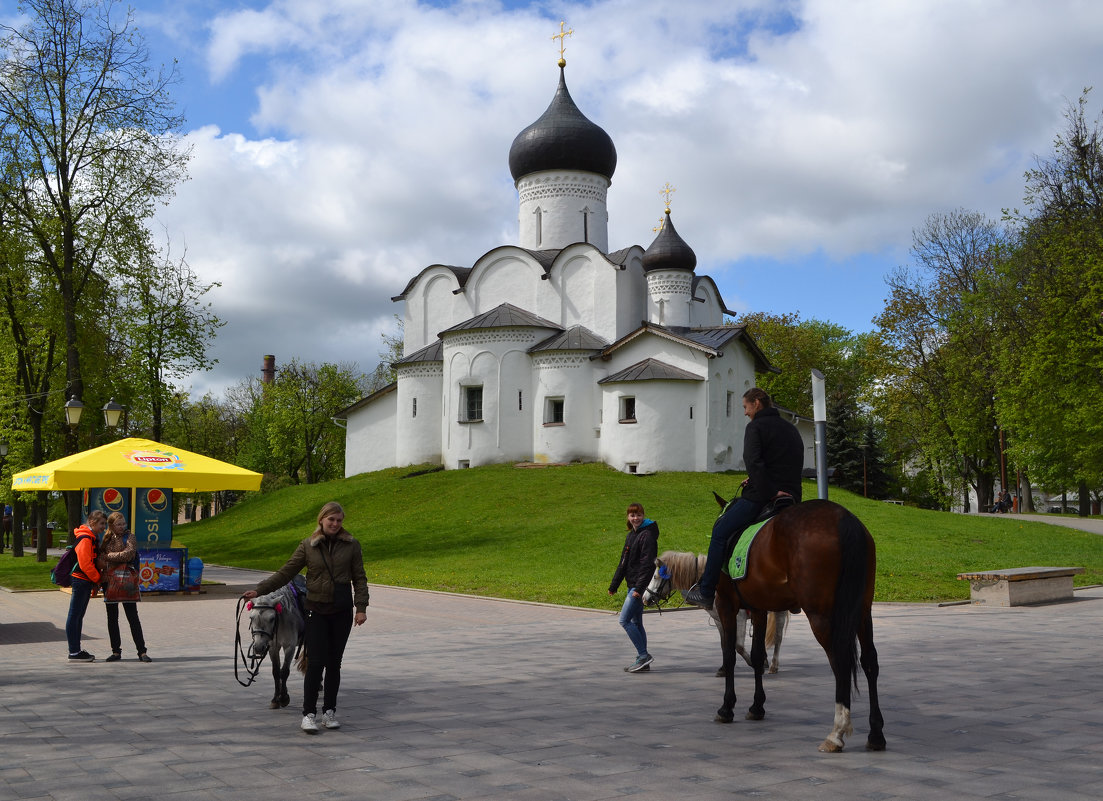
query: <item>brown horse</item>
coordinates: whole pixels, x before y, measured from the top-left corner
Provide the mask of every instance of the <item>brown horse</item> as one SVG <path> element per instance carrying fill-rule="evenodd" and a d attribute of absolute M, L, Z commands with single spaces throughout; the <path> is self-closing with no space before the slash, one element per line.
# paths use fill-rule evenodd
<path fill-rule="evenodd" d="M 877 697 L 878 658 L 874 644 L 871 611 L 875 579 L 876 557 L 874 541 L 862 523 L 844 507 L 827 500 L 812 500 L 789 507 L 772 518 L 760 529 L 750 548 L 746 577 L 735 583 L 724 573 L 718 583 L 714 607 L 720 621 L 725 689 L 723 704 L 716 712 L 717 722 L 731 723 L 736 699 L 734 684 L 737 615 L 740 609 L 747 609 L 754 624 L 751 657 L 755 675 L 755 694 L 745 718 L 760 721 L 764 716 L 765 695 L 762 678 L 766 659 L 765 638 L 767 611 L 804 611 L 815 637 L 827 655 L 835 678 L 835 709 L 832 729 L 818 750 L 836 753 L 844 748 L 844 737 L 851 734 L 851 682 L 857 687 L 858 645 L 861 649 L 860 664 L 867 678 L 870 708 L 867 750 L 884 750 L 883 719 Z"/>

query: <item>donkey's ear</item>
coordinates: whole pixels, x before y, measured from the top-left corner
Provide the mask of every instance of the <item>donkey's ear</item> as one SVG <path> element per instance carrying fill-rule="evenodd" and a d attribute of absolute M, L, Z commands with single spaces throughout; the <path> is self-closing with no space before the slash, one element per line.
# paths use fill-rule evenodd
<path fill-rule="evenodd" d="M 713 495 L 716 501 L 722 508 L 726 507 L 728 502 L 724 499 L 717 493 L 713 490 Z"/>
<path fill-rule="evenodd" d="M 282 603 L 278 602 L 275 605 L 275 610 L 277 614 L 281 614 L 282 612 Z"/>

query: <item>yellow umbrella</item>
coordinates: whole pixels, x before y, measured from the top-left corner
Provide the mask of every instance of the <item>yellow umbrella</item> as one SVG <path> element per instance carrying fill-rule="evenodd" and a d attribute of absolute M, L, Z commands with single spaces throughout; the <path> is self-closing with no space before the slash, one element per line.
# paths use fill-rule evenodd
<path fill-rule="evenodd" d="M 68 456 L 16 474 L 12 478 L 12 489 L 26 491 L 53 490 L 78 490 L 87 488 L 116 486 L 169 488 L 184 492 L 199 492 L 223 490 L 259 490 L 262 475 L 231 464 L 147 439 L 128 438 Z"/>

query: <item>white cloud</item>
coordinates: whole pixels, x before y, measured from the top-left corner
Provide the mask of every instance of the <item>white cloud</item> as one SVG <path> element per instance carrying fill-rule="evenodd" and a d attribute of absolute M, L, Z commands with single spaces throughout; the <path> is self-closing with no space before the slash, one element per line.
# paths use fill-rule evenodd
<path fill-rule="evenodd" d="M 830 258 L 839 280 L 808 290 L 823 305 L 802 312 L 855 327 L 875 316 L 882 278 L 896 263 L 870 266 L 870 254 L 900 254 L 928 213 L 961 205 L 995 215 L 1022 198 L 1022 173 L 1060 130 L 1064 98 L 1075 99 L 1103 57 L 1103 7 L 1071 1 L 1042 4 L 997 2 L 750 2 L 602 0 L 565 6 L 563 16 L 577 32 L 567 40 L 567 82 L 580 109 L 612 135 L 620 157 L 609 198 L 611 247 L 649 243 L 663 204 L 658 189 L 668 180 L 678 188 L 673 207 L 677 228 L 698 253 L 699 271 L 714 275 L 731 309 L 761 308 L 778 302 L 777 279 L 739 271 L 741 258 L 784 260 L 799 271 Z M 378 334 L 400 308 L 389 300 L 428 263 L 469 264 L 486 250 L 516 238 L 516 197 L 506 163 L 512 137 L 541 113 L 555 92 L 557 47 L 549 38 L 559 25 L 535 6 L 505 12 L 494 2 L 464 2 L 443 10 L 412 2 L 281 2 L 208 16 L 207 70 L 220 91 L 254 99 L 247 117 L 263 136 L 205 125 L 189 134 L 195 146 L 190 179 L 163 217 L 174 237 L 187 240 L 189 260 L 205 277 L 224 281 L 215 305 L 229 323 L 218 339 L 220 370 L 205 380 L 218 387 L 258 371 L 262 353 L 311 361 L 355 359 L 369 371 L 380 348 Z M 868 297 L 857 301 L 853 284 L 864 283 Z M 848 260 L 864 264 L 861 277 L 846 267 Z M 215 113 L 195 123 L 222 124 Z"/>

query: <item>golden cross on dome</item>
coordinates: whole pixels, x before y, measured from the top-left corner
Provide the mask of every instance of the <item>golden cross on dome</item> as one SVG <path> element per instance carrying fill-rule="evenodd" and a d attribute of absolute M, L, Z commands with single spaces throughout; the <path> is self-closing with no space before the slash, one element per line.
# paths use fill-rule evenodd
<path fill-rule="evenodd" d="M 660 189 L 660 193 L 664 198 L 666 206 L 666 213 L 670 214 L 670 202 L 672 194 L 677 190 L 667 181 L 664 186 Z"/>
<path fill-rule="evenodd" d="M 564 30 L 566 24 L 565 21 L 560 21 L 560 32 L 552 36 L 552 40 L 559 39 L 559 47 L 560 57 L 558 61 L 558 66 L 564 67 L 566 62 L 564 57 L 565 47 L 565 37 L 573 34 L 573 29 L 568 30 Z"/>
<path fill-rule="evenodd" d="M 658 225 L 652 228 L 652 231 L 656 233 L 660 232 L 663 230 L 665 223 L 665 216 L 660 217 Z"/>

